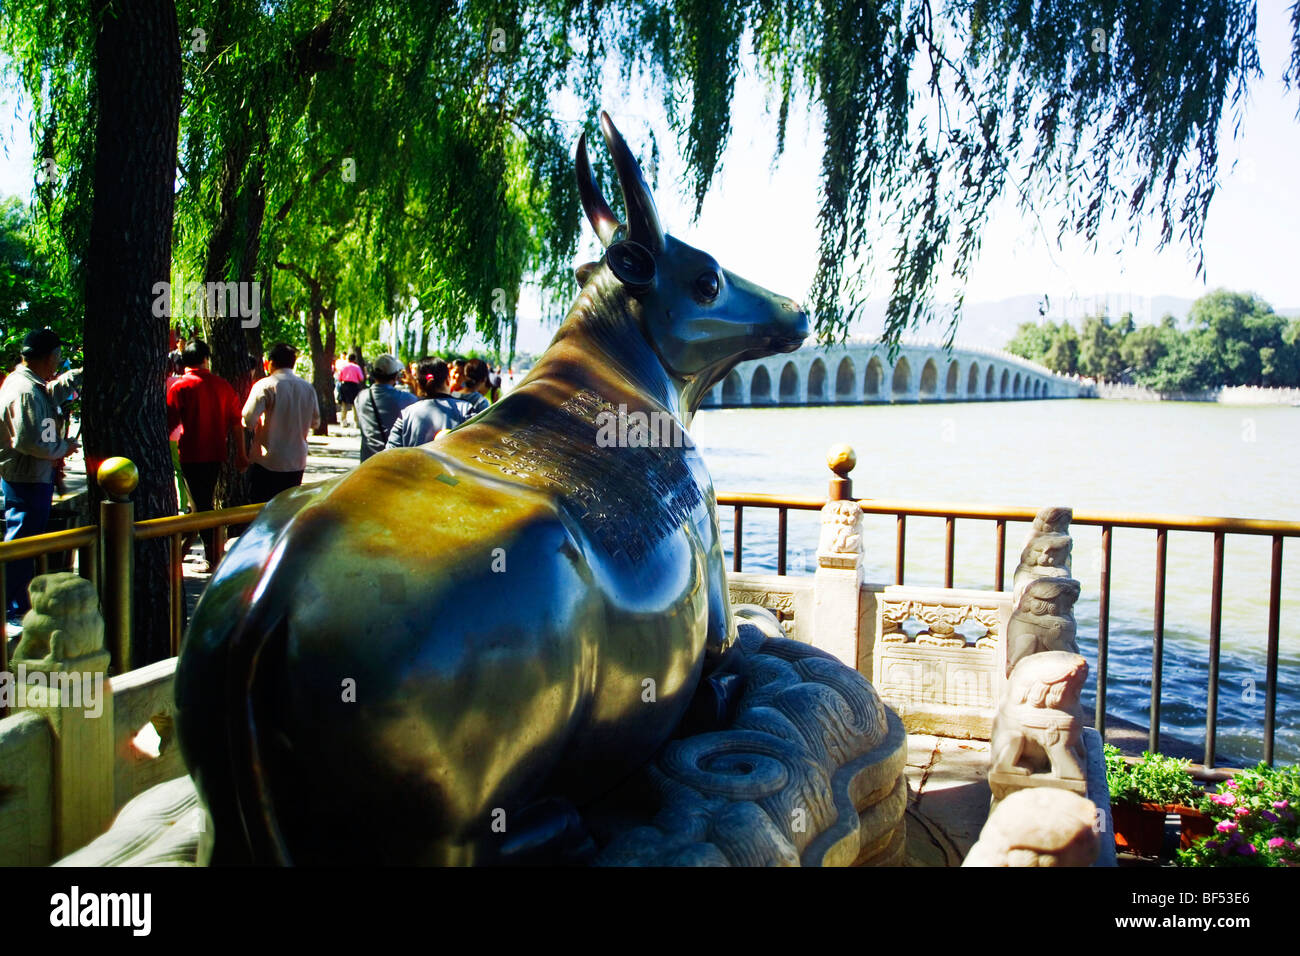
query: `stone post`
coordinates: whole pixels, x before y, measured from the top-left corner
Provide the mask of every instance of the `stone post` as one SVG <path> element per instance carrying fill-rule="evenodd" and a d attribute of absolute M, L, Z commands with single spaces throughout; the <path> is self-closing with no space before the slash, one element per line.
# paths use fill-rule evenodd
<path fill-rule="evenodd" d="M 832 654 L 849 667 L 857 669 L 861 631 L 861 591 L 863 580 L 862 513 L 852 495 L 852 486 L 849 474 L 856 464 L 856 454 L 850 446 L 838 443 L 828 451 L 827 463 L 836 477 L 831 478 L 827 503 L 821 511 L 821 528 L 814 581 L 814 612 L 810 643 Z"/>
<path fill-rule="evenodd" d="M 111 657 L 104 647 L 104 624 L 93 584 L 74 573 L 62 572 L 37 576 L 29 586 L 32 608 L 24 617 L 22 637 L 14 655 L 16 709 L 35 711 L 49 722 L 53 738 L 54 856 L 59 858 L 83 846 L 106 830 L 114 814 L 114 715 L 112 693 L 106 675 Z"/>

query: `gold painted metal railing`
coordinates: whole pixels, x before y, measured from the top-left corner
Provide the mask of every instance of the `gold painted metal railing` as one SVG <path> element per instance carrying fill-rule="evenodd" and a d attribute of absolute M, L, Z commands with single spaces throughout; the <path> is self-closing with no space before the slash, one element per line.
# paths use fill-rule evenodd
<path fill-rule="evenodd" d="M 1200 516 L 1091 511 L 1075 511 L 1072 524 L 1101 527 L 1102 545 L 1097 638 L 1098 672 L 1095 726 L 1104 736 L 1109 632 L 1111 541 L 1113 528 L 1155 530 L 1156 551 L 1149 750 L 1158 753 L 1164 632 L 1167 536 L 1169 531 L 1213 533 L 1208 690 L 1204 767 L 1214 767 L 1216 741 L 1222 610 L 1224 541 L 1227 534 L 1260 535 L 1272 537 L 1266 664 L 1264 760 L 1271 765 L 1274 760 L 1283 547 L 1284 539 L 1300 537 L 1300 522 Z M 1035 508 L 992 506 L 864 498 L 857 501 L 864 513 L 896 516 L 895 583 L 903 584 L 907 517 L 945 518 L 945 587 L 953 587 L 955 524 L 958 519 L 996 521 L 994 589 L 1004 590 L 1005 534 L 1007 521 L 1031 522 L 1037 513 Z M 778 513 L 777 574 L 786 574 L 787 516 L 789 510 L 819 510 L 826 500 L 775 495 L 718 493 L 718 505 L 733 507 L 733 571 L 741 571 L 744 508 L 775 508 Z"/>

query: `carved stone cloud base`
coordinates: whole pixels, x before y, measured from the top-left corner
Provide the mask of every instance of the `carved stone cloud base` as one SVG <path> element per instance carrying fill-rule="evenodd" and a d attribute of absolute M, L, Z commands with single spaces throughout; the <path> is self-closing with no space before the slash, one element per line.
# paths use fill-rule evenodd
<path fill-rule="evenodd" d="M 620 796 L 658 809 L 640 824 L 621 815 L 619 831 L 612 834 L 596 862 L 602 865 L 778 865 L 799 866 L 899 865 L 903 862 L 904 838 L 906 735 L 899 717 L 882 703 L 867 679 L 814 647 L 785 639 L 765 637 L 758 626 L 743 621 L 738 630 L 746 688 L 731 728 L 672 741 Z M 596 830 L 599 821 L 583 814 Z"/>

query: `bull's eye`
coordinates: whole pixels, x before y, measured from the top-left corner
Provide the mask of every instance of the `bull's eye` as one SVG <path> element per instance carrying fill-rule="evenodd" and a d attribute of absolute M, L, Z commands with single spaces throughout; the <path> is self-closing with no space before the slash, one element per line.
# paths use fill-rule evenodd
<path fill-rule="evenodd" d="M 719 278 L 716 272 L 710 270 L 699 275 L 695 282 L 696 293 L 704 300 L 711 301 L 716 298 L 720 290 Z"/>

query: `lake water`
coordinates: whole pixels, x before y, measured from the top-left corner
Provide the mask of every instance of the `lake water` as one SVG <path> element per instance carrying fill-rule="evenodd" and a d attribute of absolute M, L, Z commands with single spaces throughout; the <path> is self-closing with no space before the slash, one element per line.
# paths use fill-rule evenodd
<path fill-rule="evenodd" d="M 699 413 L 690 432 L 709 463 L 717 490 L 824 497 L 829 476 L 824 453 L 834 443 L 847 442 L 857 450 L 854 495 L 924 502 L 1017 506 L 1068 505 L 1076 509 L 1300 520 L 1300 408 L 1225 406 L 1199 403 L 1072 400 L 1032 402 L 715 410 Z M 1262 757 L 1271 538 L 1229 534 L 1226 538 L 1216 764 L 1250 765 Z M 1168 541 L 1161 730 L 1201 748 L 1205 733 L 1213 535 L 1170 531 Z M 1113 530 L 1107 712 L 1145 727 L 1149 719 L 1156 532 Z M 1292 538 L 1284 548 L 1275 760 L 1300 763 L 1300 547 Z M 1081 651 L 1095 671 L 1101 529 L 1074 527 L 1073 571 L 1084 587 L 1076 611 Z M 959 520 L 956 525 L 954 587 L 992 588 L 996 526 L 991 521 Z M 944 519 L 908 518 L 905 578 L 907 584 L 943 585 Z M 746 508 L 743 570 L 775 573 L 776 511 Z M 867 515 L 865 519 L 868 581 L 893 583 L 896 518 Z M 816 512 L 789 512 L 789 572 L 814 571 L 818 526 Z M 1005 582 L 1009 587 L 1028 524 L 1008 522 Z M 731 546 L 731 508 L 720 512 L 725 544 Z"/>

